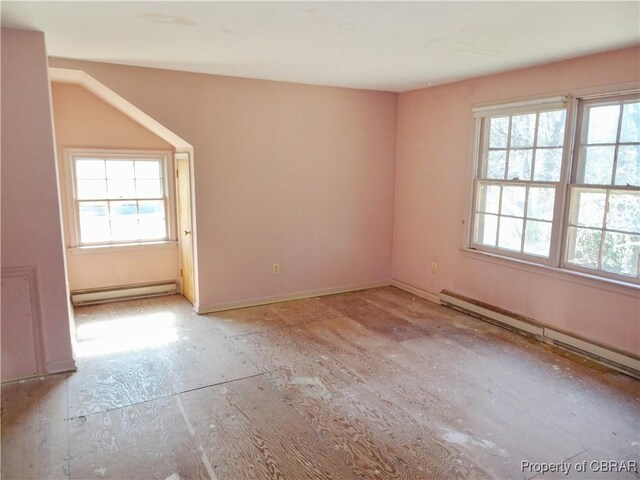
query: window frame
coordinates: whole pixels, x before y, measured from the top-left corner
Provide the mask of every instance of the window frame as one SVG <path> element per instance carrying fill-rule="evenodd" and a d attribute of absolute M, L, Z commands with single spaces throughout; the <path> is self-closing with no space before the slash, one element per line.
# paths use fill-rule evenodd
<path fill-rule="evenodd" d="M 468 228 L 465 247 L 469 249 L 503 257 L 551 267 L 558 266 L 561 253 L 559 238 L 562 237 L 561 221 L 563 213 L 563 206 L 565 194 L 564 184 L 568 175 L 567 159 L 569 152 L 567 145 L 569 134 L 570 119 L 574 109 L 572 100 L 567 96 L 560 96 L 494 106 L 475 108 L 474 113 L 476 122 L 474 148 L 474 162 Z M 481 178 L 481 171 L 484 165 L 484 155 L 488 150 L 489 129 L 487 127 L 487 120 L 497 117 L 514 116 L 524 114 L 538 114 L 542 112 L 558 110 L 565 110 L 565 122 L 560 176 L 558 182 L 546 181 L 534 181 L 532 171 L 530 180 L 496 179 Z M 547 258 L 519 251 L 510 250 L 474 242 L 479 188 L 480 183 L 507 185 L 522 185 L 526 187 L 526 193 L 531 186 L 553 186 L 556 190 L 556 194 L 551 222 L 552 227 L 549 254 Z M 523 208 L 523 223 L 522 242 L 524 242 L 527 210 L 528 195 L 525 193 L 525 202 Z M 531 150 L 537 150 L 537 130 L 538 122 L 534 134 L 534 143 Z M 505 168 L 508 168 L 508 159 L 505 159 Z M 504 217 L 499 210 L 498 217 Z"/>
<path fill-rule="evenodd" d="M 471 179 L 471 188 L 467 188 L 468 196 L 466 206 L 463 250 L 477 253 L 504 260 L 560 272 L 638 289 L 640 285 L 640 275 L 635 277 L 577 266 L 567 262 L 572 193 L 578 173 L 578 163 L 580 159 L 580 139 L 584 131 L 582 123 L 583 113 L 586 105 L 610 102 L 614 103 L 638 97 L 640 90 L 635 88 L 622 91 L 597 93 L 592 95 L 565 95 L 560 97 L 540 98 L 505 104 L 482 106 L 473 108 L 475 119 Z M 487 119 L 494 117 L 509 116 L 553 110 L 559 99 L 563 99 L 566 110 L 563 152 L 559 182 L 533 182 L 533 172 L 530 180 L 520 182 L 529 186 L 547 183 L 556 185 L 556 195 L 553 214 L 549 256 L 548 258 L 475 243 L 476 213 L 480 184 L 505 184 L 513 181 L 506 179 L 484 179 L 480 177 L 488 141 Z M 610 185 L 609 190 L 625 190 L 633 187 Z M 523 227 L 523 240 L 526 233 L 524 229 L 527 205 L 525 196 Z M 596 185 L 583 185 L 588 188 Z"/>
<path fill-rule="evenodd" d="M 174 212 L 175 190 L 170 173 L 173 172 L 172 152 L 161 150 L 108 149 L 64 148 L 66 179 L 66 193 L 67 215 L 69 227 L 69 249 L 87 249 L 141 247 L 166 243 L 172 243 L 176 241 L 175 230 L 175 216 Z M 108 160 L 154 160 L 159 161 L 161 169 L 166 232 L 165 237 L 160 239 L 142 239 L 102 242 L 81 242 L 79 211 L 79 203 L 83 201 L 77 199 L 77 187 L 75 171 L 75 159 L 80 157 Z M 160 198 L 146 199 L 137 198 L 127 199 L 92 199 L 87 201 L 119 201 L 160 200 Z"/>
<path fill-rule="evenodd" d="M 592 97 L 584 97 L 576 100 L 576 116 L 573 128 L 573 142 L 570 162 L 570 174 L 566 186 L 566 196 L 564 209 L 563 222 L 562 254 L 560 258 L 559 268 L 613 280 L 634 285 L 640 285 L 640 265 L 639 269 L 639 275 L 634 278 L 629 276 L 606 271 L 600 268 L 592 269 L 569 262 L 568 257 L 570 252 L 569 245 L 569 229 L 571 225 L 572 205 L 573 192 L 577 189 L 589 189 L 600 190 L 606 193 L 608 201 L 609 191 L 637 191 L 640 186 L 618 185 L 614 184 L 617 163 L 621 124 L 620 118 L 618 121 L 616 141 L 613 145 L 615 149 L 612 171 L 612 184 L 598 184 L 578 183 L 578 176 L 583 173 L 584 166 L 581 162 L 582 139 L 587 130 L 583 123 L 585 109 L 592 105 L 621 104 L 626 100 L 637 99 L 640 95 L 639 91 L 623 92 L 597 95 Z M 606 228 L 606 221 L 608 212 L 605 206 L 604 220 L 602 228 L 598 229 L 603 235 L 601 242 L 604 242 L 604 232 L 616 230 Z M 602 259 L 602 244 L 599 254 L 599 264 Z"/>

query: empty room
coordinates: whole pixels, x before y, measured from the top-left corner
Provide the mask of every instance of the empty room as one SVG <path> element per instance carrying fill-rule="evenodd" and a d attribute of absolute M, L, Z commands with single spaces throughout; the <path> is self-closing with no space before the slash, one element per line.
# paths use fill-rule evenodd
<path fill-rule="evenodd" d="M 249 1 L 43 2 L 1 1 L 1 479 L 239 480 L 244 479 L 640 479 L 640 3 L 636 1 L 534 2 Z"/>

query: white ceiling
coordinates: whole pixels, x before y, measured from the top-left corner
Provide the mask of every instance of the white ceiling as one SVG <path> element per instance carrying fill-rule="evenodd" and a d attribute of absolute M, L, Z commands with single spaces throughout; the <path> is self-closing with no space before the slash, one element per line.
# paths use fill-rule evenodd
<path fill-rule="evenodd" d="M 18 2 L 2 1 L 2 25 L 45 31 L 48 54 L 52 56 L 244 77 L 391 91 L 401 91 L 628 46 L 640 43 L 640 2 L 392 2 L 170 2 Z"/>

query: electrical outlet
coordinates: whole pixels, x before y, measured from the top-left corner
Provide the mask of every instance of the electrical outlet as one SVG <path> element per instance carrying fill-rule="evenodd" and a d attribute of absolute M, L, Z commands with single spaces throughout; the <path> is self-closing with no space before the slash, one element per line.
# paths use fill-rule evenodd
<path fill-rule="evenodd" d="M 438 263 L 434 261 L 433 263 L 432 261 L 431 267 L 432 273 L 437 273 L 438 267 Z"/>
<path fill-rule="evenodd" d="M 278 263 L 274 263 L 272 267 L 272 271 L 273 275 L 278 275 L 280 272 L 280 266 Z"/>

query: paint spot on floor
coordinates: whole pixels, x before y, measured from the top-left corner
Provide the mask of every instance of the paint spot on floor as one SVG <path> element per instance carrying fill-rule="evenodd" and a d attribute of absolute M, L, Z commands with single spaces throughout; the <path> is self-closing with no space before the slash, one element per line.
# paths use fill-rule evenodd
<path fill-rule="evenodd" d="M 470 441 L 470 437 L 463 433 L 455 431 L 449 430 L 443 436 L 448 442 L 460 445 L 465 445 Z"/>
<path fill-rule="evenodd" d="M 304 394 L 312 398 L 321 399 L 329 398 L 331 394 L 319 377 L 312 377 L 301 376 L 297 377 L 293 377 L 289 382 L 292 385 L 301 386 Z"/>
<path fill-rule="evenodd" d="M 495 448 L 495 444 L 492 442 L 488 440 L 483 440 L 485 439 L 481 440 L 482 445 L 486 448 L 491 449 Z"/>
<path fill-rule="evenodd" d="M 446 432 L 443 436 L 444 439 L 451 443 L 459 445 L 470 445 L 478 446 L 485 449 L 493 449 L 497 446 L 493 442 L 485 439 L 477 439 L 472 436 L 468 434 L 447 428 L 441 428 Z"/>

